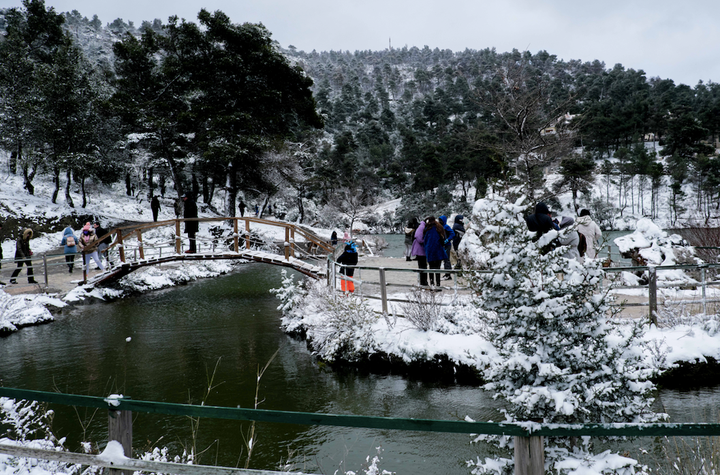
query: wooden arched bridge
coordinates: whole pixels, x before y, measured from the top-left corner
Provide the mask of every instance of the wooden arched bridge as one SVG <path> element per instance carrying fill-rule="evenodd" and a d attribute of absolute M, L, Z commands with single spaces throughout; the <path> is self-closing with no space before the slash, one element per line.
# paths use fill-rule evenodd
<path fill-rule="evenodd" d="M 98 286 L 108 285 L 140 268 L 169 262 L 228 259 L 244 259 L 292 268 L 313 278 L 320 278 L 327 275 L 326 256 L 334 251 L 330 243 L 302 226 L 286 222 L 247 217 L 220 217 L 216 218 L 199 218 L 177 219 L 114 228 L 107 234 L 98 237 L 100 242 L 111 236 L 112 241 L 107 250 L 108 261 L 112 263 L 104 272 L 88 278 L 84 265 L 83 281 Z M 183 232 L 183 222 L 194 221 L 202 223 L 216 222 L 219 226 L 210 229 L 212 237 L 208 238 L 206 233 L 196 237 L 196 253 L 186 252 L 189 242 L 188 235 Z M 264 240 L 254 231 L 268 227 L 279 228 L 284 234 L 284 240 Z"/>

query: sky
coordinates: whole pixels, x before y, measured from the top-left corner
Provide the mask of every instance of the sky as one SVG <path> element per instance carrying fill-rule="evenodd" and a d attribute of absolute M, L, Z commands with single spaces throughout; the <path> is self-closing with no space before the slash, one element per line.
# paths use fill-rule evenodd
<path fill-rule="evenodd" d="M 262 22 L 283 47 L 292 45 L 303 51 L 351 50 L 382 50 L 391 47 L 415 46 L 456 50 L 495 47 L 499 53 L 515 49 L 533 52 L 545 50 L 563 60 L 603 61 L 608 69 L 618 63 L 628 68 L 644 70 L 648 77 L 659 77 L 694 86 L 699 80 L 720 82 L 720 31 L 716 20 L 720 15 L 720 3 L 715 0 L 689 0 L 682 2 L 666 0 L 607 0 L 603 2 L 516 0 L 490 1 L 484 0 L 366 0 L 361 2 L 345 0 L 123 0 L 44 0 L 58 12 L 76 10 L 91 19 L 95 13 L 105 25 L 117 18 L 133 21 L 137 27 L 145 20 L 161 19 L 164 23 L 171 14 L 195 22 L 200 9 L 224 11 L 235 23 Z M 2 7 L 21 6 L 21 0 L 0 0 Z"/>

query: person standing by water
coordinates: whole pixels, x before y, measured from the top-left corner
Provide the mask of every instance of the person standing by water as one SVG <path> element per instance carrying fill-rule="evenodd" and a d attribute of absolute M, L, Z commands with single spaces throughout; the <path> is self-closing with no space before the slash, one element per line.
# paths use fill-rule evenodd
<path fill-rule="evenodd" d="M 407 227 L 404 229 L 405 235 L 404 243 L 405 245 L 405 253 L 406 261 L 411 261 L 414 238 L 415 233 L 419 225 L 417 218 L 413 217 L 408 223 Z"/>
<path fill-rule="evenodd" d="M 464 225 L 464 216 L 459 214 L 454 218 L 453 231 L 456 232 L 452 242 L 453 246 L 452 253 L 454 254 L 456 262 L 455 269 L 461 269 L 461 264 L 458 252 L 459 246 L 464 235 L 466 231 Z"/>
<path fill-rule="evenodd" d="M 64 230 L 61 244 L 64 248 L 65 261 L 69 269 L 69 273 L 73 273 L 74 263 L 75 257 L 78 251 L 78 237 L 74 233 L 73 229 L 69 226 Z"/>
<path fill-rule="evenodd" d="M 445 231 L 441 223 L 431 216 L 426 219 L 426 226 L 424 232 L 424 248 L 428 265 L 430 269 L 440 269 L 443 262 L 447 258 L 444 241 L 446 240 Z M 440 283 L 441 277 L 440 273 L 430 273 L 430 284 L 440 287 Z"/>
<path fill-rule="evenodd" d="M 332 234 L 331 235 L 331 244 L 333 247 L 337 246 L 338 238 L 336 230 L 333 230 Z"/>
<path fill-rule="evenodd" d="M 156 222 L 158 221 L 158 215 L 161 208 L 158 196 L 154 195 L 151 200 L 151 208 L 153 216 L 153 221 Z"/>
<path fill-rule="evenodd" d="M 87 273 L 90 269 L 90 259 L 92 258 L 95 262 L 98 268 L 103 272 L 105 269 L 99 257 L 98 246 L 98 237 L 96 234 L 94 229 L 88 221 L 82 228 L 82 233 L 79 240 L 78 245 L 84 256 L 84 264 Z"/>
<path fill-rule="evenodd" d="M 424 246 L 424 233 L 426 225 L 426 221 L 422 221 L 415 232 L 414 240 L 411 253 L 413 257 L 415 257 L 417 261 L 419 269 L 427 269 L 427 261 Z M 420 286 L 427 287 L 428 283 L 427 277 L 427 273 L 420 271 Z"/>
<path fill-rule="evenodd" d="M 450 255 L 452 247 L 452 243 L 455 236 L 453 229 L 447 224 L 447 216 L 443 215 L 439 217 L 439 221 L 443 228 L 445 236 L 443 243 L 444 250 L 447 257 L 443 261 L 445 270 L 452 270 L 452 265 L 450 259 Z M 451 274 L 449 272 L 442 277 L 446 280 L 451 280 L 452 278 Z"/>
<path fill-rule="evenodd" d="M 577 220 L 578 225 L 576 229 L 585 236 L 587 247 L 585 254 L 588 258 L 595 258 L 597 254 L 596 251 L 602 238 L 602 232 L 597 224 L 591 219 L 589 209 L 582 209 Z"/>
<path fill-rule="evenodd" d="M 20 273 L 23 265 L 26 265 L 27 271 L 28 283 L 33 284 L 39 283 L 34 278 L 33 266 L 31 260 L 32 252 L 30 249 L 30 240 L 33 235 L 33 230 L 27 227 L 17 239 L 16 244 L 16 249 L 15 258 L 17 262 L 17 267 L 12 273 L 10 281 L 11 284 L 17 284 L 16 278 Z"/>
<path fill-rule="evenodd" d="M 100 257 L 104 257 L 108 265 L 108 266 L 112 266 L 112 262 L 110 261 L 108 252 L 107 250 L 112 243 L 112 238 L 110 234 L 109 236 L 109 231 L 102 227 L 97 220 L 93 225 L 95 234 L 100 241 L 98 245 L 98 252 Z"/>
<path fill-rule="evenodd" d="M 358 252 L 356 244 L 351 240 L 346 240 L 344 244 L 345 244 L 344 252 L 338 257 L 337 262 L 345 266 L 356 266 L 358 262 Z M 354 276 L 354 267 L 341 267 L 340 272 L 342 274 L 341 278 L 341 290 L 344 292 L 348 292 L 353 293 L 355 289 L 352 279 Z M 349 277 L 351 279 L 347 279 L 345 276 Z"/>
<path fill-rule="evenodd" d="M 241 217 L 244 217 L 244 213 L 246 208 L 246 206 L 243 200 L 241 200 L 238 205 L 238 207 Z"/>
<path fill-rule="evenodd" d="M 196 253 L 196 234 L 199 229 L 199 221 L 185 221 L 185 233 L 188 234 L 189 242 L 189 248 L 185 253 Z M 197 203 L 185 193 L 181 196 L 184 206 L 184 219 L 197 218 L 198 216 Z"/>

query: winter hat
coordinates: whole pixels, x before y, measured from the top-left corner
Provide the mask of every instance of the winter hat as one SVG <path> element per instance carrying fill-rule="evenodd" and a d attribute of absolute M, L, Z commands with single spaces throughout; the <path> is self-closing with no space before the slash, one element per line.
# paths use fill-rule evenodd
<path fill-rule="evenodd" d="M 580 217 L 585 216 L 590 216 L 590 211 L 587 209 L 582 209 L 579 214 Z"/>
<path fill-rule="evenodd" d="M 349 239 L 349 235 L 348 232 L 344 232 L 343 238 L 344 240 L 348 240 Z"/>
<path fill-rule="evenodd" d="M 458 222 L 462 223 L 464 218 L 464 216 L 462 215 L 456 215 L 454 222 L 458 223 Z"/>
<path fill-rule="evenodd" d="M 573 224 L 574 223 L 574 219 L 572 217 L 564 216 L 561 221 L 559 225 L 560 228 L 562 229 Z"/>
<path fill-rule="evenodd" d="M 82 230 L 85 231 L 90 231 L 91 229 L 91 224 L 92 223 L 88 222 L 83 226 Z"/>

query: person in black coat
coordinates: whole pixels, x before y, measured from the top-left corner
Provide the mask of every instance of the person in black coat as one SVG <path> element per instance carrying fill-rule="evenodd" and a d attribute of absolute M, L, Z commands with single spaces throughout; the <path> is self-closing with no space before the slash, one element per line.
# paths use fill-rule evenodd
<path fill-rule="evenodd" d="M 337 233 L 334 229 L 331 235 L 331 243 L 333 247 L 337 246 L 338 238 Z"/>
<path fill-rule="evenodd" d="M 557 229 L 553 222 L 550 211 L 545 203 L 541 202 L 537 202 L 535 209 L 535 213 L 524 218 L 529 230 L 537 233 L 535 239 L 536 240 L 552 229 Z"/>
<path fill-rule="evenodd" d="M 241 217 L 244 217 L 244 213 L 246 208 L 245 202 L 241 200 L 238 206 L 238 207 Z"/>
<path fill-rule="evenodd" d="M 158 218 L 158 214 L 161 208 L 158 196 L 157 197 L 156 195 L 152 197 L 151 202 L 151 208 L 153 216 L 153 222 L 157 222 Z"/>
<path fill-rule="evenodd" d="M 189 240 L 189 248 L 185 253 L 196 253 L 196 234 L 199 229 L 199 221 L 185 221 L 185 233 L 188 234 Z M 184 219 L 197 218 L 198 216 L 197 203 L 185 193 L 181 197 L 184 203 Z"/>

